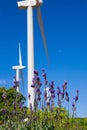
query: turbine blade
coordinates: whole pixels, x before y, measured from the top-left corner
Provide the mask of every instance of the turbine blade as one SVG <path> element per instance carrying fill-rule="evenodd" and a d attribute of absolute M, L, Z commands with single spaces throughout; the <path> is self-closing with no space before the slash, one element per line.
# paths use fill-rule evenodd
<path fill-rule="evenodd" d="M 22 60 L 21 51 L 20 42 L 19 44 L 19 65 L 22 66 Z"/>
<path fill-rule="evenodd" d="M 20 71 L 20 77 L 22 82 L 22 86 L 24 90 L 24 78 L 22 69 L 20 69 L 19 73 Z"/>
<path fill-rule="evenodd" d="M 44 27 L 42 19 L 42 16 L 41 11 L 39 6 L 37 9 L 37 12 L 38 22 L 40 29 L 41 33 L 44 46 L 46 54 L 46 55 L 48 62 L 49 66 L 50 65 L 50 61 L 49 57 L 48 52 L 46 41 L 45 32 L 44 31 Z"/>

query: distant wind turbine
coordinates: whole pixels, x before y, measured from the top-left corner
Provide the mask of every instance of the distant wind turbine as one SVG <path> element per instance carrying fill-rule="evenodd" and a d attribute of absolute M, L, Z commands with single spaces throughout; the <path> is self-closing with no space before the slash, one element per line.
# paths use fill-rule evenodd
<path fill-rule="evenodd" d="M 12 66 L 12 69 L 15 70 L 16 70 L 16 81 L 20 82 L 19 81 L 20 76 L 21 77 L 22 83 L 23 86 L 23 74 L 22 69 L 24 69 L 26 67 L 22 65 L 22 58 L 21 53 L 20 42 L 19 45 L 19 65 L 15 66 Z M 17 86 L 17 92 L 19 92 L 19 86 Z"/>
<path fill-rule="evenodd" d="M 30 99 L 28 99 L 28 106 L 29 108 L 32 104 L 32 109 L 34 109 L 35 93 L 35 89 L 31 87 L 33 76 L 34 78 L 34 42 L 33 27 L 33 8 L 36 7 L 37 7 L 37 11 L 38 21 L 40 28 L 40 29 L 42 36 L 43 41 L 46 53 L 46 57 L 47 57 L 49 63 L 48 49 L 47 51 L 47 49 L 46 40 L 44 30 L 42 19 L 41 11 L 40 10 L 40 5 L 44 2 L 41 0 L 23 0 L 25 1 L 21 1 L 17 2 L 19 8 L 22 9 L 26 9 L 27 11 L 27 62 L 28 70 L 27 74 L 28 72 L 28 78 L 27 76 L 28 80 L 28 94 L 30 95 Z"/>

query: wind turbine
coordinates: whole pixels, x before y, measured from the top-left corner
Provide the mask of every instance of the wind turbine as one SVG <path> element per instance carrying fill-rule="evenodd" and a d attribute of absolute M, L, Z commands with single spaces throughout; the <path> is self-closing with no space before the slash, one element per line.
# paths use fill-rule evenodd
<path fill-rule="evenodd" d="M 22 69 L 24 69 L 26 67 L 22 65 L 22 58 L 21 53 L 20 42 L 19 44 L 19 65 L 15 66 L 12 66 L 12 69 L 15 70 L 16 70 L 16 81 L 19 82 L 19 79 L 21 76 L 22 80 L 22 84 L 23 82 L 23 76 Z M 19 83 L 17 87 L 17 92 L 19 92 Z"/>
<path fill-rule="evenodd" d="M 34 109 L 35 93 L 35 89 L 31 87 L 33 76 L 34 78 L 34 41 L 33 26 L 33 8 L 36 7 L 37 7 L 37 11 L 38 21 L 40 28 L 41 32 L 44 45 L 46 53 L 47 59 L 49 59 L 48 54 L 48 52 L 47 48 L 45 35 L 44 30 L 42 19 L 41 11 L 40 10 L 40 5 L 44 2 L 41 0 L 25 0 L 17 2 L 19 8 L 22 9 L 26 9 L 27 11 L 27 64 L 28 70 L 27 68 L 28 73 L 27 71 L 28 77 L 27 76 L 28 82 L 28 93 L 30 96 L 30 98 L 28 100 L 28 105 L 29 109 L 32 105 L 32 109 Z"/>

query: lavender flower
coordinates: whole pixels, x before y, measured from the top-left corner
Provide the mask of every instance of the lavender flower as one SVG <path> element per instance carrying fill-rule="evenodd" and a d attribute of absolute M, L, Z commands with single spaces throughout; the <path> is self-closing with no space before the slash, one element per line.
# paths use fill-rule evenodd
<path fill-rule="evenodd" d="M 72 104 L 72 109 L 74 113 L 76 110 L 76 106 L 74 102 Z"/>
<path fill-rule="evenodd" d="M 38 71 L 36 70 L 34 70 L 34 75 L 37 76 L 38 76 Z"/>
<path fill-rule="evenodd" d="M 76 92 L 76 95 L 74 99 L 76 103 L 78 101 L 79 93 L 78 89 Z"/>
<path fill-rule="evenodd" d="M 34 88 L 35 91 L 35 101 L 34 102 L 35 105 L 34 105 L 36 110 L 36 107 L 38 106 L 38 104 L 41 99 L 40 95 L 41 96 L 40 86 L 41 87 L 42 83 L 40 82 L 40 77 L 39 77 L 38 71 L 36 70 L 34 71 L 34 77 L 32 81 L 33 82 L 31 86 L 32 88 Z M 28 97 L 30 101 L 30 95 Z M 33 107 L 31 106 L 31 107 Z M 32 105 L 32 104 L 31 104 Z"/>
<path fill-rule="evenodd" d="M 50 108 L 52 109 L 54 106 L 54 102 L 55 94 L 54 85 L 54 81 L 50 81 L 52 82 L 49 84 L 50 89 L 49 87 L 50 95 Z"/>
<path fill-rule="evenodd" d="M 67 82 L 65 80 L 64 83 L 62 87 L 63 87 L 63 91 L 64 93 L 67 87 Z"/>
<path fill-rule="evenodd" d="M 47 75 L 44 69 L 42 69 L 42 75 L 44 79 L 45 84 L 46 86 L 48 82 L 47 79 Z"/>
<path fill-rule="evenodd" d="M 78 96 L 75 96 L 75 102 L 79 101 L 78 100 Z"/>
<path fill-rule="evenodd" d="M 35 88 L 35 85 L 33 84 L 30 86 L 33 88 Z"/>
<path fill-rule="evenodd" d="M 68 103 L 69 101 L 69 96 L 68 92 L 65 92 L 65 96 L 67 96 L 65 98 Z"/>
<path fill-rule="evenodd" d="M 31 94 L 30 96 L 30 92 L 28 96 L 28 97 L 30 101 Z"/>
<path fill-rule="evenodd" d="M 61 92 L 60 88 L 58 86 L 57 90 L 57 94 L 59 98 L 59 95 Z"/>
<path fill-rule="evenodd" d="M 47 102 L 47 106 L 50 106 L 50 102 Z"/>
<path fill-rule="evenodd" d="M 6 109 L 2 109 L 2 113 L 4 116 L 7 112 L 7 110 Z"/>
<path fill-rule="evenodd" d="M 19 81 L 16 80 L 16 77 L 14 77 L 14 85 L 13 86 L 14 90 L 17 90 L 17 88 L 19 85 Z"/>
<path fill-rule="evenodd" d="M 55 94 L 54 85 L 54 81 L 51 81 L 51 84 L 48 85 L 50 86 L 49 90 L 51 94 L 51 98 L 55 98 Z"/>
<path fill-rule="evenodd" d="M 58 102 L 59 107 L 61 104 L 61 91 L 59 87 L 58 86 L 57 90 Z"/>
<path fill-rule="evenodd" d="M 20 101 L 19 108 L 22 109 L 23 108 L 23 104 L 25 103 L 21 102 Z"/>

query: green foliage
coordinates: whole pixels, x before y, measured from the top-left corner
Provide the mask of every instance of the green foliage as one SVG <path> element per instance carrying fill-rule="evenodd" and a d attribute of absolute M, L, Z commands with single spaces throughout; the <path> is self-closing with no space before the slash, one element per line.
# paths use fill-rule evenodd
<path fill-rule="evenodd" d="M 10 121 L 11 119 L 12 122 L 16 120 L 16 121 L 20 119 L 21 117 L 21 115 L 23 115 L 24 108 L 20 109 L 20 105 L 19 107 L 20 102 L 24 102 L 25 99 L 21 93 L 17 93 L 13 88 L 7 89 L 3 88 L 5 87 L 0 87 L 0 124 L 7 122 L 8 119 Z M 14 106 L 13 103 L 16 102 L 16 110 L 14 110 Z M 4 93 L 6 97 L 3 96 Z M 7 111 L 5 113 L 2 111 Z M 17 116 L 18 114 L 18 118 Z"/>
<path fill-rule="evenodd" d="M 41 109 L 37 109 L 37 111 L 32 111 L 26 107 L 20 107 L 20 103 L 25 101 L 25 99 L 21 93 L 16 92 L 13 88 L 7 89 L 6 89 L 3 87 L 1 87 L 0 90 L 0 129 L 3 130 L 87 130 L 87 118 L 69 118 L 68 113 L 68 111 L 63 108 L 59 106 L 60 107 L 53 107 L 52 112 L 49 106 L 44 108 L 43 110 Z M 2 112 L 3 109 L 7 111 L 6 112 L 4 115 Z M 25 123 L 24 120 L 26 118 L 28 119 Z M 16 106 L 12 103 L 16 102 Z M 4 92 L 4 97 L 3 95 Z"/>

